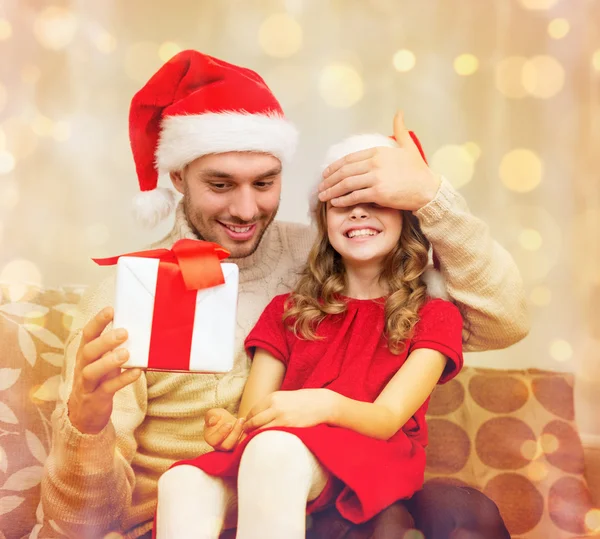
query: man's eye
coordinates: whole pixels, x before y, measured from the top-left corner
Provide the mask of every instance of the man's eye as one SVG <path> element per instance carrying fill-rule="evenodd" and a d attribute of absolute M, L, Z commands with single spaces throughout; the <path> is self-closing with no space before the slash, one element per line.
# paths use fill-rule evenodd
<path fill-rule="evenodd" d="M 255 186 L 259 188 L 267 188 L 273 185 L 274 182 L 272 181 L 261 181 L 255 183 Z"/>
<path fill-rule="evenodd" d="M 217 190 L 224 190 L 227 186 L 227 184 L 225 183 L 212 183 L 211 186 L 212 187 Z"/>

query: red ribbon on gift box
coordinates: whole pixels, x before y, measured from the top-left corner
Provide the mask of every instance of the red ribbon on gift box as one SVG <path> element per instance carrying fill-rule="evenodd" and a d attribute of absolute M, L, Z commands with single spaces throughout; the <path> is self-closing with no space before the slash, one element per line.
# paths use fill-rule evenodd
<path fill-rule="evenodd" d="M 115 265 L 121 256 L 159 259 L 151 333 L 148 365 L 149 369 L 184 371 L 189 370 L 189 366 L 196 302 L 197 291 L 220 285 L 225 283 L 220 261 L 228 257 L 230 252 L 216 243 L 187 239 L 183 239 L 176 242 L 171 249 L 159 249 L 134 252 L 107 258 L 91 259 L 100 266 Z"/>

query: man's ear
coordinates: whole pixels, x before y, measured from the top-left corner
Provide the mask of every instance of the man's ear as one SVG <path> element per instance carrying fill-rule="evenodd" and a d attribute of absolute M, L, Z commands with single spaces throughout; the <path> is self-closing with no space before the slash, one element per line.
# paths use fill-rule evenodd
<path fill-rule="evenodd" d="M 174 187 L 179 193 L 184 194 L 184 184 L 183 169 L 178 171 L 174 171 L 170 172 L 170 178 Z"/>

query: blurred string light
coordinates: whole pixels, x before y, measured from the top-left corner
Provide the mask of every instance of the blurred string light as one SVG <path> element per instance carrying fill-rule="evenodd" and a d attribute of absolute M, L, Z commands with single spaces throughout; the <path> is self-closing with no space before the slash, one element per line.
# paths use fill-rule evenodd
<path fill-rule="evenodd" d="M 303 36 L 302 28 L 296 20 L 287 14 L 274 14 L 264 20 L 259 29 L 258 39 L 260 45 L 264 52 L 270 56 L 281 58 L 287 58 L 298 52 L 302 46 Z"/>
<path fill-rule="evenodd" d="M 520 4 L 525 8 L 531 10 L 543 10 L 552 8 L 559 0 L 519 0 Z"/>
<path fill-rule="evenodd" d="M 563 87 L 565 79 L 565 72 L 563 67 L 554 57 L 546 55 L 540 55 L 532 58 L 527 61 L 523 67 L 522 74 L 522 81 L 525 88 L 532 96 L 540 98 L 550 98 L 557 94 Z"/>
<path fill-rule="evenodd" d="M 533 288 L 530 294 L 530 300 L 534 305 L 542 307 L 550 304 L 552 296 L 551 290 L 547 286 L 540 285 Z"/>
<path fill-rule="evenodd" d="M 521 193 L 529 192 L 536 188 L 542 180 L 543 166 L 541 159 L 536 153 L 528 149 L 516 149 L 507 153 L 503 158 L 500 165 L 499 175 L 503 183 L 509 190 Z"/>
<path fill-rule="evenodd" d="M 511 252 L 520 270 L 524 282 L 531 283 L 540 283 L 547 279 L 549 273 L 565 254 L 562 249 L 564 230 L 564 226 L 560 225 L 552 214 L 542 207 L 527 205 L 511 207 L 507 234 L 515 237 L 518 247 Z M 540 289 L 533 294 L 533 298 L 538 305 L 549 302 L 550 292 Z"/>
<path fill-rule="evenodd" d="M 527 475 L 531 481 L 536 482 L 543 481 L 547 476 L 549 472 L 548 467 L 542 462 L 537 460 L 530 463 L 527 469 Z"/>
<path fill-rule="evenodd" d="M 160 59 L 164 62 L 168 61 L 174 56 L 183 50 L 177 43 L 168 41 L 161 44 L 158 50 L 158 54 Z"/>
<path fill-rule="evenodd" d="M 567 341 L 562 339 L 554 339 L 550 344 L 549 351 L 552 358 L 557 361 L 562 362 L 567 361 L 572 358 L 573 352 L 571 344 Z"/>
<path fill-rule="evenodd" d="M 586 514 L 584 521 L 587 528 L 590 532 L 595 533 L 600 533 L 600 509 L 594 508 L 589 510 Z"/>
<path fill-rule="evenodd" d="M 105 54 L 109 54 L 115 51 L 117 46 L 117 41 L 115 37 L 108 32 L 103 29 L 100 29 L 92 34 L 92 41 L 96 47 L 98 51 Z"/>
<path fill-rule="evenodd" d="M 481 150 L 480 146 L 476 143 L 471 141 L 472 142 L 468 142 L 463 145 L 464 149 L 469 153 L 474 160 L 478 160 L 480 158 L 481 154 Z"/>
<path fill-rule="evenodd" d="M 39 269 L 33 262 L 23 259 L 13 259 L 6 264 L 0 271 L 0 282 L 7 285 L 8 296 L 12 302 L 16 302 L 22 299 L 27 294 L 28 285 L 42 286 L 42 275 Z"/>
<path fill-rule="evenodd" d="M 363 97 L 364 92 L 362 76 L 349 64 L 338 63 L 329 65 L 322 69 L 319 81 L 319 91 L 321 96 L 328 105 L 335 108 L 348 108 L 354 105 Z"/>
<path fill-rule="evenodd" d="M 563 67 L 554 57 L 546 55 L 541 55 L 531 58 L 516 56 L 508 57 L 502 60 L 497 64 L 495 72 L 495 80 L 498 90 L 507 97 L 517 99 L 530 95 L 537 98 L 550 98 L 554 96 L 563 88 L 565 80 L 565 71 Z"/>
<path fill-rule="evenodd" d="M 0 41 L 8 40 L 11 37 L 12 33 L 12 27 L 9 21 L 3 18 L 0 18 Z"/>
<path fill-rule="evenodd" d="M 394 54 L 393 59 L 393 64 L 395 69 L 400 72 L 407 72 L 413 69 L 416 63 L 416 59 L 415 54 L 411 51 L 407 49 L 400 49 Z"/>
<path fill-rule="evenodd" d="M 556 18 L 551 20 L 548 26 L 548 34 L 554 39 L 561 39 L 565 37 L 569 33 L 570 29 L 570 24 L 566 19 L 562 18 Z"/>
<path fill-rule="evenodd" d="M 592 64 L 593 68 L 597 71 L 600 71 L 600 48 L 593 53 L 592 58 Z"/>
<path fill-rule="evenodd" d="M 15 158 L 11 153 L 6 150 L 0 150 L 0 176 L 5 175 L 13 171 L 15 167 Z"/>
<path fill-rule="evenodd" d="M 527 228 L 522 231 L 519 235 L 518 240 L 521 247 L 527 250 L 531 251 L 535 251 L 540 249 L 543 242 L 541 234 L 536 229 Z"/>
<path fill-rule="evenodd" d="M 460 54 L 454 61 L 453 65 L 455 70 L 457 74 L 464 76 L 470 75 L 474 73 L 478 70 L 479 64 L 477 57 L 472 54 Z"/>
<path fill-rule="evenodd" d="M 62 7 L 54 6 L 49 6 L 38 14 L 34 22 L 34 34 L 39 43 L 46 48 L 54 50 L 60 50 L 66 48 L 72 41 L 75 35 L 78 25 L 78 17 L 70 10 Z"/>
<path fill-rule="evenodd" d="M 445 145 L 438 149 L 433 155 L 431 159 L 431 168 L 445 175 L 456 189 L 465 185 L 471 181 L 473 176 L 478 146 L 473 142 L 462 145 Z"/>

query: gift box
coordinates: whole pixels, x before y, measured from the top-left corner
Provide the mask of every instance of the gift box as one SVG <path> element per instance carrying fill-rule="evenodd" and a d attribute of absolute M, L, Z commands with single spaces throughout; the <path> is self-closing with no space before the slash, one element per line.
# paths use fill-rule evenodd
<path fill-rule="evenodd" d="M 122 346 L 130 351 L 130 359 L 122 366 L 156 370 L 213 373 L 223 373 L 231 370 L 233 366 L 239 274 L 237 264 L 220 262 L 229 255 L 227 250 L 211 242 L 184 239 L 175 243 L 172 248 L 137 252 L 106 259 L 94 259 L 100 265 L 117 264 L 113 327 L 124 327 L 128 332 L 128 339 Z"/>

